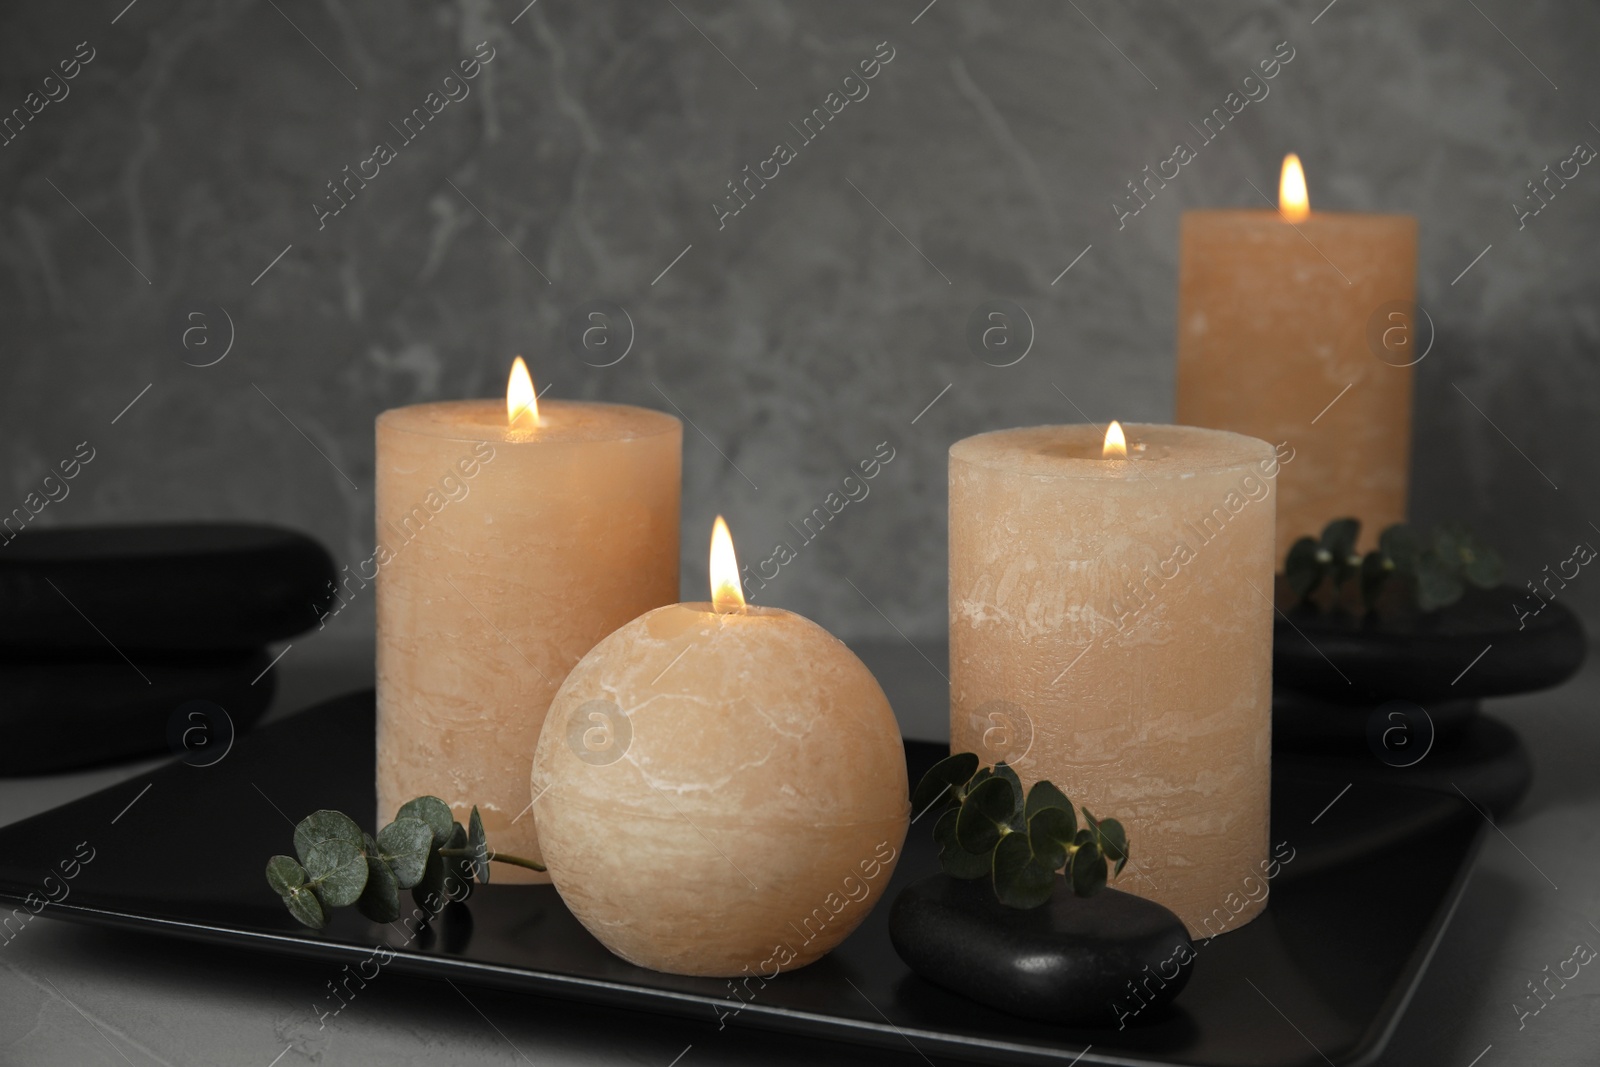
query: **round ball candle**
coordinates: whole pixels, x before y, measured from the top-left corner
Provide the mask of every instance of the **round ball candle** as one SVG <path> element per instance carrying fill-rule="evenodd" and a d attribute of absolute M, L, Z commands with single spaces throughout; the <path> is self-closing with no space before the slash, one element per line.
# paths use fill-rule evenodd
<path fill-rule="evenodd" d="M 393 409 L 378 416 L 376 434 L 377 594 L 377 784 L 380 825 L 410 798 L 432 794 L 448 802 L 463 824 L 473 804 L 479 808 L 489 839 L 507 852 L 536 859 L 540 856 L 528 789 L 531 757 L 547 707 L 568 670 L 606 634 L 644 611 L 678 599 L 681 425 L 675 417 L 646 409 L 599 403 L 538 403 L 519 356 L 504 406 L 497 400 L 443 402 Z M 504 881 L 547 881 L 547 876 L 519 870 L 504 873 Z"/>
<path fill-rule="evenodd" d="M 681 975 L 726 976 L 762 981 L 817 960 L 860 924 L 887 887 L 908 827 L 909 803 L 903 745 L 892 710 L 873 675 L 845 645 L 816 624 L 787 610 L 744 605 L 731 543 L 719 516 L 712 549 L 713 602 L 679 604 L 650 611 L 604 639 L 570 672 L 550 708 L 533 766 L 534 813 L 549 874 L 567 907 L 606 948 L 634 964 Z"/>
<path fill-rule="evenodd" d="M 1279 460 L 1270 444 L 1238 434 L 1190 427 L 1132 425 L 1105 433 L 1092 426 L 1043 426 L 985 433 L 959 441 L 949 449 L 951 751 L 974 751 L 988 764 L 1005 758 L 1027 784 L 1047 778 L 1097 816 L 1121 819 L 1131 842 L 1131 860 L 1116 887 L 1169 906 L 1198 937 L 1237 928 L 1265 906 L 1261 877 L 1268 850 L 1274 508 L 1271 489 Z"/>
<path fill-rule="evenodd" d="M 1413 216 L 1311 212 L 1299 160 L 1286 158 L 1280 189 L 1281 210 L 1185 211 L 1181 222 L 1177 350 L 1177 422 L 1238 432 L 1292 447 L 1296 458 L 1281 473 L 1276 554 L 1280 562 L 1293 540 L 1318 533 L 1328 521 L 1349 515 L 1362 520 L 1362 545 L 1371 545 L 1384 527 L 1405 520 L 1410 456 L 1414 351 L 1413 307 L 1417 252 L 1417 223 Z"/>

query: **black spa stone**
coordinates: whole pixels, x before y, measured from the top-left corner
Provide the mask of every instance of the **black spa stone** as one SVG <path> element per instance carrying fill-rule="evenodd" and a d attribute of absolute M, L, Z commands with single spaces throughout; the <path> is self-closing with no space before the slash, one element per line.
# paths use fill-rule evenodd
<path fill-rule="evenodd" d="M 1108 888 L 1088 898 L 1076 898 L 1062 879 L 1048 903 L 1032 910 L 1011 909 L 997 902 L 987 879 L 966 881 L 939 874 L 910 885 L 895 898 L 889 917 L 890 940 L 903 961 L 923 979 L 998 1010 L 1036 1020 L 1071 1026 L 1121 1026 L 1155 1020 L 1188 982 L 1194 959 L 1194 948 L 1179 917 L 1159 904 Z"/>
<path fill-rule="evenodd" d="M 114 646 L 126 653 L 162 651 L 248 650 L 284 639 L 316 626 L 332 600 L 333 561 L 319 543 L 301 533 L 272 526 L 237 523 L 185 523 L 177 524 L 28 529 L 8 541 L 0 539 L 0 657 L 46 650 L 109 654 Z"/>
<path fill-rule="evenodd" d="M 1433 701 L 1457 701 L 1535 691 L 1559 684 L 1579 670 L 1586 652 L 1586 638 L 1580 620 L 1561 601 L 1543 602 L 1508 586 L 1485 590 L 1470 587 L 1460 602 L 1439 611 L 1376 623 L 1341 613 L 1322 613 L 1300 607 L 1276 618 L 1273 657 L 1275 687 L 1317 695 L 1325 700 L 1372 706 L 1388 699 L 1407 699 L 1427 705 Z M 1542 602 L 1542 611 L 1522 616 Z"/>
<path fill-rule="evenodd" d="M 1497 819 L 1509 814 L 1526 795 L 1532 783 L 1534 767 L 1528 750 L 1513 729 L 1489 716 L 1475 715 L 1450 733 L 1430 740 L 1419 734 L 1410 739 L 1411 751 L 1391 750 L 1392 763 L 1385 763 L 1365 749 L 1358 754 L 1337 746 L 1273 752 L 1273 775 L 1305 781 L 1312 779 L 1328 782 L 1329 796 L 1350 784 L 1357 789 L 1370 782 L 1408 786 L 1464 798 Z"/>
<path fill-rule="evenodd" d="M 1305 694 L 1279 685 L 1274 687 L 1272 706 L 1272 739 L 1274 752 L 1297 751 L 1369 758 L 1381 756 L 1375 747 L 1386 734 L 1395 743 L 1417 739 L 1400 733 L 1428 734 L 1442 741 L 1451 739 L 1479 719 L 1480 707 L 1477 699 L 1429 701 L 1426 706 L 1403 698 L 1386 698 L 1375 696 L 1362 704 Z M 1402 761 L 1406 754 L 1391 753 L 1394 762 Z M 1419 708 L 1426 713 L 1426 728 L 1422 722 Z"/>
<path fill-rule="evenodd" d="M 271 656 L 264 650 L 198 656 L 176 662 L 138 656 L 133 665 L 112 653 L 103 658 L 68 661 L 0 662 L 0 775 L 35 775 L 97 765 L 115 760 L 172 753 L 203 764 L 219 758 L 231 736 L 249 729 L 265 711 L 275 688 Z"/>

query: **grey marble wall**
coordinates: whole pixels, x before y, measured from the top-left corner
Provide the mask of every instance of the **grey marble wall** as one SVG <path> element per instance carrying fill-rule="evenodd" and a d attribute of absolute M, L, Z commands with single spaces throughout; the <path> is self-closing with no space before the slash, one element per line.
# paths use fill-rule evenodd
<path fill-rule="evenodd" d="M 1600 8 L 1567 0 L 987 3 L 911 0 L 866 4 L 760 0 L 460 0 L 452 4 L 363 0 L 104 0 L 66 5 L 33 0 L 0 13 L 0 115 L 38 106 L 0 148 L 0 489 L 17 503 L 85 439 L 96 457 L 38 523 L 246 516 L 306 528 L 351 562 L 371 555 L 372 418 L 387 406 L 496 392 L 519 351 L 554 394 L 676 408 L 685 416 L 685 590 L 704 589 L 704 539 L 716 511 L 727 514 L 746 560 L 759 559 L 881 445 L 894 458 L 757 599 L 802 611 L 844 636 L 936 638 L 945 632 L 945 449 L 958 437 L 1007 424 L 1172 417 L 1176 220 L 1185 207 L 1258 204 L 1287 149 L 1304 157 L 1317 207 L 1414 213 L 1421 221 L 1420 295 L 1439 333 L 1418 374 L 1414 510 L 1420 519 L 1466 518 L 1501 543 L 1517 584 L 1599 534 L 1595 504 L 1600 171 L 1589 166 L 1521 229 L 1511 203 L 1581 140 L 1600 145 Z M 1286 40 L 1295 58 L 1149 206 L 1119 229 L 1111 200 Z M 966 344 L 968 316 L 987 299 L 1014 300 L 1032 317 L 1037 340 L 1016 366 L 988 366 Z M 625 308 L 635 337 L 622 361 L 623 325 L 603 352 L 572 344 L 566 322 L 592 300 Z M 726 196 L 745 166 L 778 172 L 745 203 Z M 340 210 L 327 185 L 350 167 L 370 178 Z M 790 125 L 831 103 L 840 110 L 811 142 Z M 1600 578 L 1581 578 L 1568 594 L 1600 614 Z M 444 80 L 478 54 L 473 80 Z M 876 54 L 872 80 L 843 82 Z"/>

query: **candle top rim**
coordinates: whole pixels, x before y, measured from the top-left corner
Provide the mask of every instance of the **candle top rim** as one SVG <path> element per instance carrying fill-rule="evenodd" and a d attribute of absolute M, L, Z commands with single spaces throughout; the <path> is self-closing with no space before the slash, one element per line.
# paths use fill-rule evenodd
<path fill-rule="evenodd" d="M 505 401 L 498 398 L 475 398 L 414 404 L 385 410 L 376 418 L 379 429 L 447 440 L 561 444 L 643 439 L 681 433 L 681 422 L 673 415 L 653 409 L 619 403 L 554 399 L 539 402 L 540 424 L 536 427 L 520 424 L 514 428 L 507 423 Z"/>
<path fill-rule="evenodd" d="M 598 648 L 607 644 L 615 636 L 630 628 L 642 628 L 652 639 L 669 640 L 691 629 L 698 629 L 707 634 L 727 634 L 728 638 L 737 640 L 750 620 L 765 619 L 824 635 L 848 650 L 848 646 L 836 635 L 809 617 L 781 607 L 751 603 L 736 611 L 718 612 L 709 600 L 680 602 L 662 605 L 645 612 L 601 642 Z"/>
<path fill-rule="evenodd" d="M 762 605 L 748 602 L 739 609 L 725 612 L 717 611 L 711 601 L 707 600 L 683 601 L 652 610 L 676 607 L 703 614 L 712 614 L 724 617 L 750 616 L 755 617 L 792 616 L 806 618 L 793 611 L 772 605 Z"/>
<path fill-rule="evenodd" d="M 1180 225 L 1190 224 L 1191 220 L 1217 223 L 1227 221 L 1271 221 L 1289 230 L 1290 225 L 1284 218 L 1277 206 L 1269 207 L 1230 207 L 1185 209 L 1180 216 Z M 1416 229 L 1418 225 L 1417 216 L 1402 212 L 1336 211 L 1313 207 L 1305 219 L 1292 224 L 1296 226 L 1310 225 L 1325 220 L 1336 220 L 1342 224 L 1383 226 L 1404 224 Z"/>
<path fill-rule="evenodd" d="M 1089 424 L 1052 424 L 1002 429 L 973 435 L 954 443 L 949 449 L 949 462 L 1020 474 L 1049 477 L 1135 479 L 1151 476 L 1168 477 L 1253 466 L 1276 455 L 1274 447 L 1264 440 L 1228 431 L 1192 426 L 1122 422 L 1129 446 L 1129 458 L 1103 458 L 1101 451 L 1106 427 Z"/>

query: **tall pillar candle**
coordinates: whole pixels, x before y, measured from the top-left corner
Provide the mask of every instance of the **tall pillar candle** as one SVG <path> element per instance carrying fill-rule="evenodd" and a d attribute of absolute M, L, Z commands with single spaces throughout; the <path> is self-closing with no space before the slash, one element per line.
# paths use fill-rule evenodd
<path fill-rule="evenodd" d="M 436 403 L 389 410 L 377 420 L 377 781 L 380 824 L 415 795 L 433 794 L 448 802 L 463 823 L 473 804 L 480 808 L 488 837 L 507 853 L 540 858 L 534 819 L 526 817 L 532 759 L 549 702 L 571 667 L 609 632 L 650 609 L 678 601 L 681 424 L 675 417 L 641 408 L 597 403 L 552 403 L 508 426 L 507 405 L 487 400 Z M 515 870 L 506 881 L 549 881 L 546 876 Z"/>
<path fill-rule="evenodd" d="M 1418 228 L 1413 216 L 1310 211 L 1295 160 L 1285 176 L 1282 209 L 1185 211 L 1181 221 L 1177 347 L 1177 422 L 1243 433 L 1293 447 L 1296 457 L 1281 474 L 1276 553 L 1280 562 L 1293 540 L 1317 533 L 1332 519 L 1351 515 L 1363 521 L 1363 545 L 1373 544 L 1381 529 L 1406 517 L 1416 333 L 1413 320 Z"/>
<path fill-rule="evenodd" d="M 1117 887 L 1169 906 L 1198 937 L 1233 930 L 1259 913 L 1266 895 L 1247 889 L 1261 882 L 1268 855 L 1274 491 L 1279 458 L 1270 444 L 1238 434 L 1190 427 L 1130 425 L 1125 459 L 1105 456 L 1116 447 L 1094 426 L 1043 426 L 986 433 L 958 441 L 949 452 L 951 750 L 977 752 L 986 764 L 1005 758 L 1028 784 L 1047 778 L 1099 817 L 1118 817 L 1127 828 L 1133 856 Z"/>

